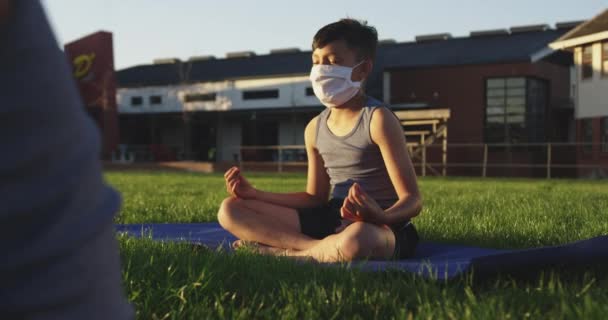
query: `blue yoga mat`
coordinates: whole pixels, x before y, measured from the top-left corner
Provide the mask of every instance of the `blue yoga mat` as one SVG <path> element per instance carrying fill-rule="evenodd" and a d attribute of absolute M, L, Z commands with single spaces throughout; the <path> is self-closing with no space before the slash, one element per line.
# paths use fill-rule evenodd
<path fill-rule="evenodd" d="M 526 271 L 530 272 L 546 266 L 564 265 L 569 266 L 594 264 L 608 261 L 608 236 L 597 237 L 564 245 L 514 250 L 506 250 L 483 248 L 424 241 L 419 244 L 414 258 L 395 261 L 370 261 L 354 262 L 350 266 L 369 271 L 401 270 L 418 274 L 424 277 L 433 277 L 439 279 L 449 279 L 473 269 L 476 275 L 493 274 L 500 272 L 510 273 L 521 271 Z M 226 231 L 217 223 L 194 223 L 190 224 L 142 224 L 116 225 L 117 232 L 124 233 L 136 237 L 150 237 L 155 240 L 168 241 L 184 241 L 196 244 L 201 244 L 213 249 L 221 247 L 228 251 L 232 250 L 229 243 L 237 239 Z"/>

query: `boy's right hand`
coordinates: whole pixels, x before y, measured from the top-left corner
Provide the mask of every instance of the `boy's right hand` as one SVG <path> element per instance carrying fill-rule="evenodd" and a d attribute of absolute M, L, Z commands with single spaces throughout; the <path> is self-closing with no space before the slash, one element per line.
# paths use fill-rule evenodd
<path fill-rule="evenodd" d="M 246 199 L 254 199 L 256 195 L 256 189 L 249 183 L 245 177 L 241 175 L 240 169 L 237 167 L 232 167 L 224 174 L 227 192 L 232 195 L 239 198 Z"/>

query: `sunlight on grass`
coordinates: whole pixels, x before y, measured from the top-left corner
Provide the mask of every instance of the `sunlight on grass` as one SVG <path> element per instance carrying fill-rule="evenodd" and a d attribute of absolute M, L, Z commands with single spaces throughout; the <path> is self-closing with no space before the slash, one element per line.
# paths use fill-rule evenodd
<path fill-rule="evenodd" d="M 159 243 L 150 240 L 120 237 L 125 285 L 129 298 L 135 305 L 140 319 L 199 319 L 220 318 L 243 319 L 337 319 L 399 319 L 418 318 L 449 319 L 545 318 L 554 319 L 602 319 L 608 311 L 608 278 L 602 270 L 591 269 L 573 273 L 549 271 L 531 279 L 517 279 L 501 276 L 479 283 L 471 275 L 449 282 L 427 280 L 398 272 L 368 273 L 343 267 L 325 268 L 278 258 L 257 256 L 245 251 L 229 254 L 201 249 L 187 244 Z M 500 248 L 517 248 L 565 243 L 608 233 L 608 183 L 598 181 L 502 179 L 427 178 L 419 180 L 424 200 L 424 211 L 414 220 L 423 239 Z M 221 200 L 226 196 L 222 174 L 205 175 L 192 173 L 111 172 L 105 178 L 123 194 L 123 209 L 116 221 L 120 223 L 165 222 L 213 222 Z M 263 190 L 285 192 L 305 190 L 304 174 L 248 174 L 249 181 Z"/>

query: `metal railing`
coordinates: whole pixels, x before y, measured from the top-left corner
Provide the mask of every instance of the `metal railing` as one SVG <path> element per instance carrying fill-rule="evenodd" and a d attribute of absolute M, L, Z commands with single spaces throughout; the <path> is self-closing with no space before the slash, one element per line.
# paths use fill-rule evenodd
<path fill-rule="evenodd" d="M 480 171 L 469 170 L 466 175 L 479 174 L 482 178 L 491 175 L 492 171 L 511 169 L 526 169 L 534 170 L 534 176 L 542 176 L 549 178 L 561 175 L 556 171 L 587 169 L 608 175 L 608 144 L 578 143 L 530 143 L 518 144 L 496 143 L 447 143 L 447 162 L 442 160 L 443 144 L 419 145 L 412 146 L 416 152 L 409 153 L 419 155 L 412 158 L 413 165 L 419 170 L 421 176 L 426 176 L 428 172 L 434 175 L 447 175 L 447 168 L 461 168 L 476 169 Z M 308 164 L 305 145 L 241 146 L 224 146 L 213 150 L 213 154 L 206 157 L 193 153 L 188 155 L 182 146 L 166 146 L 155 148 L 148 145 L 122 145 L 112 156 L 112 161 L 121 163 L 188 160 L 205 161 L 215 161 L 217 151 L 224 153 L 223 160 L 236 163 L 243 168 L 250 166 L 272 168 L 279 172 L 284 172 L 286 167 L 304 167 Z M 569 176 L 576 175 L 570 171 Z"/>
<path fill-rule="evenodd" d="M 115 163 L 151 162 L 160 161 L 184 160 L 188 158 L 182 146 L 158 144 L 143 145 L 121 144 L 115 150 L 111 152 L 111 161 Z"/>
<path fill-rule="evenodd" d="M 305 145 L 275 145 L 271 146 L 232 146 L 227 149 L 236 150 L 238 155 L 238 160 L 239 167 L 244 168 L 247 162 L 253 163 L 257 162 L 276 163 L 278 172 L 283 172 L 284 166 L 285 164 L 296 165 L 306 165 L 307 163 L 306 149 Z M 244 156 L 243 151 L 246 150 L 260 150 L 273 151 L 276 155 L 272 161 L 247 161 Z M 295 161 L 293 160 L 294 156 L 290 156 L 290 150 L 292 154 L 297 154 Z"/>
<path fill-rule="evenodd" d="M 550 143 L 522 143 L 518 144 L 498 143 L 449 143 L 447 147 L 449 151 L 447 163 L 431 161 L 434 157 L 441 158 L 438 154 L 432 155 L 428 153 L 435 149 L 440 149 L 444 146 L 437 144 L 416 146 L 422 150 L 419 158 L 412 159 L 413 165 L 421 170 L 422 176 L 426 176 L 427 169 L 437 175 L 442 175 L 437 168 L 478 168 L 481 177 L 487 177 L 489 168 L 518 168 L 543 169 L 545 178 L 551 179 L 555 169 L 594 169 L 608 171 L 608 144 L 584 143 L 554 142 Z M 238 159 L 234 159 L 242 169 L 248 165 L 260 164 L 275 165 L 278 172 L 283 172 L 286 165 L 306 165 L 305 145 L 275 145 L 273 146 L 231 146 L 226 149 L 236 151 Z M 271 160 L 259 161 L 252 161 L 243 156 L 243 150 L 263 150 L 272 151 L 276 154 Z M 457 159 L 478 157 L 480 161 L 450 162 L 450 154 L 455 153 L 455 149 L 466 149 L 470 150 L 455 155 Z M 284 156 L 292 150 L 300 150 L 304 155 L 303 161 L 294 161 Z M 577 159 L 582 159 L 587 162 L 596 160 L 598 163 L 579 163 Z M 567 159 L 556 159 L 555 155 L 568 155 Z M 495 161 L 501 155 L 505 157 L 502 161 Z M 523 162 L 517 161 L 518 157 L 528 161 Z M 602 165 L 598 160 L 604 160 Z"/>

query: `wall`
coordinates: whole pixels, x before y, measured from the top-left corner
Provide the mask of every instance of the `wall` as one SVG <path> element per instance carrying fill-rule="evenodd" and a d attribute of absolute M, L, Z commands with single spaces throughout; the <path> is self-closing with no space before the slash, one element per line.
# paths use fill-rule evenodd
<path fill-rule="evenodd" d="M 234 161 L 233 154 L 238 154 L 239 150 L 234 147 L 241 146 L 241 122 L 237 119 L 226 119 L 221 116 L 218 125 L 217 142 L 216 146 L 217 150 L 217 161 Z"/>
<path fill-rule="evenodd" d="M 550 106 L 555 106 L 559 101 L 568 100 L 569 96 L 569 68 L 542 62 L 534 64 L 527 63 L 511 64 L 481 65 L 392 70 L 390 74 L 390 101 L 394 104 L 403 103 L 426 102 L 433 106 L 451 108 L 451 118 L 449 122 L 449 141 L 461 143 L 483 143 L 483 136 L 485 97 L 485 79 L 489 77 L 504 77 L 533 76 L 549 80 L 551 97 Z"/>
<path fill-rule="evenodd" d="M 170 146 L 181 148 L 183 148 L 184 144 L 184 127 L 165 127 L 161 128 L 160 143 Z"/>
<path fill-rule="evenodd" d="M 451 67 L 414 68 L 389 70 L 390 76 L 385 81 L 390 84 L 390 100 L 391 104 L 425 102 L 434 107 L 450 108 L 451 112 L 451 117 L 448 122 L 448 144 L 453 143 L 484 143 L 485 94 L 485 80 L 489 77 L 514 77 L 525 76 L 542 78 L 549 81 L 550 99 L 547 114 L 547 136 L 551 136 L 551 130 L 569 130 L 566 128 L 555 128 L 552 117 L 558 107 L 562 106 L 564 101 L 568 101 L 570 96 L 570 83 L 569 68 L 541 61 L 535 64 L 527 63 L 498 64 L 490 65 L 474 65 Z M 481 163 L 483 153 L 481 149 L 449 147 L 448 156 L 448 162 L 472 162 Z M 450 168 L 448 174 L 463 174 L 480 175 L 480 168 Z M 520 162 L 537 161 L 536 156 L 515 155 L 515 160 Z M 575 154 L 570 161 L 575 162 Z M 561 158 L 566 159 L 567 155 Z"/>
<path fill-rule="evenodd" d="M 183 111 L 183 106 L 178 94 L 188 86 L 163 86 L 161 87 L 122 88 L 118 89 L 117 94 L 118 112 L 122 114 L 135 114 L 162 113 L 179 112 Z M 151 105 L 149 102 L 149 98 L 155 95 L 160 95 L 162 98 L 162 103 L 157 105 Z M 142 97 L 144 103 L 140 106 L 131 106 L 131 97 Z"/>
<path fill-rule="evenodd" d="M 286 119 L 279 122 L 279 145 L 304 145 L 304 132 L 307 122 L 302 121 L 302 119 L 298 119 L 294 122 L 290 119 Z"/>
<path fill-rule="evenodd" d="M 220 111 L 301 107 L 317 106 L 321 104 L 314 95 L 306 96 L 306 88 L 311 86 L 308 76 L 293 76 L 287 77 L 282 77 L 251 79 L 229 80 L 225 81 L 167 86 L 131 88 L 120 88 L 117 93 L 118 109 L 120 113 L 153 113 L 195 111 Z M 279 89 L 279 98 L 244 100 L 242 96 L 244 91 L 251 90 L 268 90 L 271 89 Z M 216 93 L 216 100 L 207 102 L 185 102 L 185 95 L 195 93 Z M 156 105 L 149 105 L 149 96 L 160 95 L 162 99 L 162 104 Z M 143 106 L 131 106 L 131 99 L 135 96 L 143 97 Z"/>
<path fill-rule="evenodd" d="M 590 152 L 584 152 L 582 147 L 577 148 L 578 164 L 592 166 L 601 166 L 601 168 L 594 167 L 584 168 L 580 168 L 578 171 L 578 175 L 582 177 L 595 177 L 600 176 L 608 178 L 608 152 L 603 152 L 600 145 L 601 137 L 601 117 L 596 117 L 592 119 L 593 132 L 592 139 L 594 144 Z M 577 135 L 580 142 L 584 143 L 583 134 L 583 119 L 575 121 L 577 122 Z"/>
<path fill-rule="evenodd" d="M 602 48 L 600 43 L 594 43 L 592 49 L 592 54 L 593 78 L 583 80 L 581 76 L 582 48 L 580 47 L 575 48 L 575 62 L 577 66 L 577 80 L 578 84 L 576 110 L 576 118 L 578 119 L 605 116 L 608 116 L 608 75 L 602 75 L 601 70 Z"/>
<path fill-rule="evenodd" d="M 576 84 L 576 105 L 575 114 L 577 121 L 577 140 L 580 142 L 588 142 L 583 140 L 583 119 L 591 118 L 593 129 L 593 139 L 592 143 L 599 144 L 601 132 L 601 121 L 603 117 L 608 117 L 608 75 L 602 75 L 601 63 L 602 55 L 602 48 L 601 43 L 596 43 L 592 45 L 592 58 L 593 76 L 589 79 L 582 79 L 582 47 L 575 48 L 574 53 L 574 57 L 576 68 L 575 78 Z M 582 147 L 577 149 L 578 163 L 582 165 L 595 166 L 603 166 L 603 168 L 591 167 L 578 169 L 578 175 L 583 177 L 604 176 L 608 176 L 608 153 L 602 152 L 600 145 L 593 145 L 591 152 L 584 152 Z"/>

